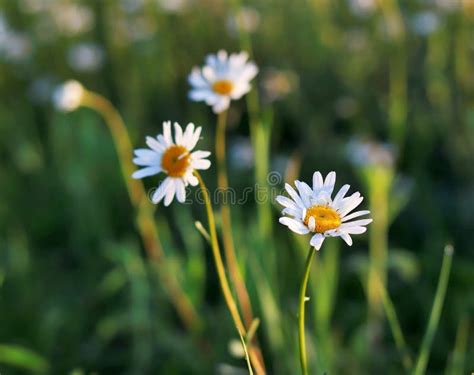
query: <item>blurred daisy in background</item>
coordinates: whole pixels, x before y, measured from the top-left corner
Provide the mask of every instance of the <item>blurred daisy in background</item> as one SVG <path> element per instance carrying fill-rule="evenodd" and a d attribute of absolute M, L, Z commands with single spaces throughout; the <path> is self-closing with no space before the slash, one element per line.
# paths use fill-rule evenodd
<path fill-rule="evenodd" d="M 68 62 L 72 69 L 82 72 L 92 72 L 98 70 L 103 64 L 105 60 L 105 53 L 103 49 L 99 44 L 85 42 L 74 45 L 68 50 L 68 54 L 67 56 Z"/>
<path fill-rule="evenodd" d="M 227 51 L 221 50 L 216 54 L 211 54 L 206 57 L 206 65 L 202 68 L 195 67 L 188 78 L 192 88 L 189 94 L 190 99 L 194 101 L 204 101 L 207 105 L 212 106 L 214 113 L 220 113 L 228 109 L 231 101 L 239 99 L 251 90 L 250 81 L 257 75 L 258 71 L 256 64 L 248 61 L 248 54 L 245 52 L 236 53 L 228 55 Z"/>
<path fill-rule="evenodd" d="M 395 146 L 389 143 L 381 143 L 370 140 L 354 139 L 347 144 L 346 149 L 348 160 L 357 167 L 374 166 L 389 168 L 393 167 L 395 163 L 397 155 L 397 151 Z"/>
<path fill-rule="evenodd" d="M 410 20 L 410 24 L 412 31 L 416 34 L 420 36 L 428 36 L 438 30 L 441 22 L 439 16 L 435 13 L 431 11 L 421 11 L 412 16 Z"/>
<path fill-rule="evenodd" d="M 7 61 L 14 62 L 22 62 L 28 59 L 31 55 L 32 45 L 31 41 L 26 34 L 15 30 L 10 27 L 4 14 L 0 12 L 0 58 Z"/>
<path fill-rule="evenodd" d="M 148 137 L 145 139 L 149 149 L 139 149 L 135 150 L 135 157 L 133 161 L 137 166 L 145 167 L 133 173 L 132 178 L 139 179 L 158 174 L 162 172 L 168 176 L 163 180 L 154 193 L 151 200 L 156 204 L 164 198 L 164 205 L 168 206 L 172 201 L 176 195 L 177 200 L 182 203 L 185 202 L 186 193 L 185 189 L 187 185 L 196 186 L 198 183 L 198 178 L 192 173 L 196 170 L 205 170 L 209 168 L 212 163 L 206 159 L 211 153 L 208 151 L 197 151 L 191 152 L 198 142 L 201 132 L 201 127 L 195 128 L 193 123 L 188 124 L 184 132 L 178 123 L 174 123 L 174 141 L 171 132 L 171 121 L 163 122 L 163 134 L 159 134 L 156 138 Z"/>
<path fill-rule="evenodd" d="M 67 112 L 72 111 L 78 108 L 81 104 L 82 99 L 85 92 L 85 88 L 78 81 L 70 80 L 60 85 L 54 90 L 53 95 L 53 103 L 57 109 L 63 111 Z"/>
<path fill-rule="evenodd" d="M 349 189 L 350 185 L 344 185 L 335 196 L 333 200 L 331 197 L 334 189 L 336 178 L 336 172 L 330 172 L 324 180 L 320 172 L 315 172 L 313 176 L 313 188 L 301 181 L 294 181 L 297 191 L 288 184 L 284 185 L 290 198 L 281 195 L 276 198 L 277 202 L 285 207 L 282 212 L 284 216 L 279 219 L 280 223 L 284 225 L 297 234 L 303 234 L 314 233 L 310 241 L 311 246 L 320 249 L 326 237 L 341 237 L 350 247 L 352 243 L 351 234 L 360 234 L 366 232 L 366 225 L 372 222 L 372 219 L 362 219 L 350 221 L 355 218 L 369 214 L 368 210 L 359 211 L 351 213 L 364 199 L 358 191 L 347 197 L 345 196 Z"/>
<path fill-rule="evenodd" d="M 235 37 L 238 37 L 240 32 L 243 31 L 248 33 L 252 33 L 256 31 L 260 23 L 260 14 L 255 8 L 251 7 L 241 7 L 237 12 L 233 13 L 228 17 L 226 25 L 228 30 L 229 34 Z"/>
<path fill-rule="evenodd" d="M 296 73 L 290 70 L 282 70 L 274 68 L 268 68 L 263 71 L 260 87 L 262 95 L 262 100 L 267 103 L 271 103 L 283 99 L 288 95 L 299 88 L 299 78 Z"/>

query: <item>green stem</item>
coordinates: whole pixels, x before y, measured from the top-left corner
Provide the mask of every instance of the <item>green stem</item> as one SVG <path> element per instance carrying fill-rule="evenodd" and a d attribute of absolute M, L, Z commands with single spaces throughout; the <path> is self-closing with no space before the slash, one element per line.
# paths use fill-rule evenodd
<path fill-rule="evenodd" d="M 214 214 L 208 190 L 200 174 L 196 171 L 194 171 L 195 176 L 197 177 L 203 194 L 208 218 L 209 230 L 211 241 L 211 246 L 219 280 L 223 295 L 233 321 L 239 336 L 244 338 L 246 335 L 246 330 L 239 313 L 236 303 L 232 294 L 229 282 L 227 278 L 223 261 L 218 241 Z M 249 347 L 248 350 L 251 361 L 258 375 L 266 372 L 262 369 L 262 365 L 255 347 Z"/>
<path fill-rule="evenodd" d="M 215 143 L 217 167 L 218 187 L 223 196 L 223 200 L 221 204 L 222 234 L 226 263 L 228 267 L 230 276 L 235 288 L 238 301 L 242 311 L 243 317 L 247 327 L 253 322 L 253 314 L 249 295 L 239 267 L 234 244 L 233 237 L 231 215 L 229 204 L 227 200 L 227 194 L 229 187 L 226 165 L 226 127 L 227 111 L 218 114 Z"/>
<path fill-rule="evenodd" d="M 307 375 L 308 371 L 306 351 L 305 334 L 305 311 L 306 293 L 311 267 L 312 260 L 316 251 L 311 245 L 306 261 L 304 273 L 300 288 L 299 297 L 298 329 L 299 335 L 299 339 L 300 359 L 302 374 Z"/>
<path fill-rule="evenodd" d="M 396 344 L 397 348 L 402 359 L 402 363 L 407 373 L 410 372 L 413 366 L 413 362 L 408 349 L 400 324 L 397 315 L 394 305 L 387 291 L 383 285 L 380 285 L 380 289 L 382 296 L 382 300 L 383 306 L 385 310 L 386 316 Z"/>
<path fill-rule="evenodd" d="M 431 348 L 438 325 L 444 301 L 449 279 L 452 262 L 453 248 L 451 245 L 447 245 L 444 250 L 444 255 L 436 293 L 431 311 L 427 329 L 423 338 L 422 344 L 414 372 L 414 375 L 420 375 L 425 373 Z"/>

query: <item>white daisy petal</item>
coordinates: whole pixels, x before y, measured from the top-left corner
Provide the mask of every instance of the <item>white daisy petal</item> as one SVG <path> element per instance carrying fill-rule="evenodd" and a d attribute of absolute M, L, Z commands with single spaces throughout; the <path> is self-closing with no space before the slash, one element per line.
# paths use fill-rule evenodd
<path fill-rule="evenodd" d="M 194 132 L 194 125 L 193 123 L 189 123 L 186 127 L 186 128 L 183 135 L 183 146 L 187 147 L 188 149 L 190 148 L 190 144 L 193 138 Z"/>
<path fill-rule="evenodd" d="M 176 189 L 176 182 L 174 178 L 171 178 L 165 195 L 164 204 L 165 206 L 169 206 L 173 199 L 175 195 Z"/>
<path fill-rule="evenodd" d="M 193 186 L 197 186 L 199 183 L 199 182 L 198 178 L 191 173 L 188 173 L 185 177 L 186 182 L 190 184 L 189 185 Z"/>
<path fill-rule="evenodd" d="M 319 233 L 318 233 L 314 235 L 313 236 L 310 241 L 310 245 L 314 247 L 315 249 L 319 251 L 325 239 L 323 235 Z"/>
<path fill-rule="evenodd" d="M 177 179 L 175 183 L 176 183 L 176 195 L 177 199 L 180 203 L 184 203 L 186 199 L 186 197 L 185 184 L 183 180 L 179 179 Z"/>
<path fill-rule="evenodd" d="M 200 88 L 208 87 L 209 83 L 204 79 L 199 68 L 195 67 L 194 66 L 191 73 L 188 77 L 188 81 L 193 87 Z"/>
<path fill-rule="evenodd" d="M 305 208 L 305 206 L 302 200 L 296 191 L 287 183 L 285 184 L 285 188 L 288 193 L 294 201 L 299 207 Z"/>
<path fill-rule="evenodd" d="M 309 233 L 309 229 L 301 222 L 295 219 L 294 219 L 287 217 L 281 217 L 279 220 L 280 223 L 287 226 L 289 229 L 298 234 L 305 234 Z"/>
<path fill-rule="evenodd" d="M 192 133 L 192 136 L 188 139 L 188 143 L 187 147 L 189 151 L 193 150 L 199 140 L 199 139 L 202 129 L 203 128 L 199 127 Z"/>
<path fill-rule="evenodd" d="M 363 210 L 361 211 L 357 211 L 349 215 L 342 217 L 341 220 L 343 222 L 345 222 L 354 218 L 361 216 L 366 215 L 370 213 L 371 212 L 367 210 Z"/>
<path fill-rule="evenodd" d="M 351 237 L 348 233 L 342 232 L 341 231 L 340 236 L 344 241 L 345 241 L 347 245 L 352 246 L 353 242 Z"/>
<path fill-rule="evenodd" d="M 225 96 L 221 96 L 217 102 L 213 105 L 213 112 L 217 114 L 222 112 L 228 109 L 230 105 L 230 98 Z"/>
<path fill-rule="evenodd" d="M 137 157 L 137 158 L 132 159 L 133 163 L 138 166 L 154 166 L 160 163 L 161 157 L 158 157 L 157 155 L 156 159 L 149 160 Z"/>
<path fill-rule="evenodd" d="M 340 202 L 339 201 L 343 199 L 345 195 L 348 191 L 350 187 L 350 185 L 346 184 L 345 186 L 344 184 L 336 195 L 333 201 L 333 204 L 336 205 Z"/>
<path fill-rule="evenodd" d="M 212 163 L 208 160 L 206 159 L 200 159 L 198 160 L 193 160 L 191 164 L 192 168 L 200 170 L 205 170 L 210 168 L 211 164 Z"/>
<path fill-rule="evenodd" d="M 308 227 L 311 232 L 314 232 L 315 231 L 316 223 L 315 218 L 312 216 L 311 216 L 308 221 Z"/>
<path fill-rule="evenodd" d="M 157 155 L 161 155 L 161 152 L 159 153 L 153 150 L 145 149 L 137 149 L 133 151 L 136 157 L 143 159 L 141 160 L 154 160 Z M 148 137 L 146 137 L 152 139 L 154 138 Z"/>
<path fill-rule="evenodd" d="M 329 195 L 329 197 L 332 193 L 333 192 L 336 179 L 336 173 L 333 171 L 327 175 L 325 180 L 324 183 L 324 191 L 326 191 Z"/>
<path fill-rule="evenodd" d="M 341 228 L 341 232 L 342 230 L 346 233 L 351 234 L 361 234 L 366 232 L 367 228 L 362 226 L 353 226 L 355 227 L 350 227 L 342 229 Z"/>
<path fill-rule="evenodd" d="M 299 208 L 295 209 L 291 208 L 285 208 L 282 210 L 282 214 L 285 215 L 289 215 L 294 217 L 295 218 L 301 219 L 302 217 L 302 210 Z"/>
<path fill-rule="evenodd" d="M 153 150 L 162 153 L 165 149 L 165 147 L 156 139 L 152 137 L 147 136 L 146 138 L 146 142 L 149 147 Z"/>
<path fill-rule="evenodd" d="M 340 216 L 344 216 L 351 211 L 357 207 L 363 201 L 363 197 L 357 196 L 346 203 L 339 211 Z"/>
<path fill-rule="evenodd" d="M 341 228 L 346 228 L 354 226 L 364 226 L 369 224 L 374 220 L 370 219 L 361 219 L 363 220 L 358 220 L 350 222 L 346 222 L 341 225 Z"/>
<path fill-rule="evenodd" d="M 294 201 L 287 197 L 280 195 L 276 197 L 276 201 L 281 205 L 285 207 L 297 209 L 299 207 Z"/>
<path fill-rule="evenodd" d="M 139 179 L 157 174 L 161 171 L 161 167 L 157 166 L 149 166 L 151 167 L 144 168 L 136 171 L 132 174 L 132 178 L 137 179 Z"/>
<path fill-rule="evenodd" d="M 211 154 L 211 152 L 207 151 L 196 151 L 192 153 L 191 152 L 191 157 L 195 160 L 206 158 L 210 156 Z"/>
<path fill-rule="evenodd" d="M 297 180 L 296 182 L 295 180 L 295 185 L 297 188 L 300 196 L 305 206 L 305 207 L 309 207 L 311 204 L 310 199 L 312 195 L 312 189 L 305 183 Z"/>
<path fill-rule="evenodd" d="M 163 123 L 163 135 L 165 142 L 169 145 L 173 144 L 173 140 L 171 134 L 171 121 L 167 121 Z"/>
<path fill-rule="evenodd" d="M 176 122 L 174 123 L 175 135 L 175 143 L 178 145 L 183 145 L 183 132 L 181 126 Z"/>
<path fill-rule="evenodd" d="M 164 197 L 167 191 L 169 183 L 170 183 L 170 178 L 166 178 L 159 186 L 154 193 L 152 197 L 152 202 L 155 204 L 159 203 Z"/>
<path fill-rule="evenodd" d="M 316 194 L 323 186 L 323 179 L 321 173 L 318 171 L 313 174 L 313 192 Z"/>

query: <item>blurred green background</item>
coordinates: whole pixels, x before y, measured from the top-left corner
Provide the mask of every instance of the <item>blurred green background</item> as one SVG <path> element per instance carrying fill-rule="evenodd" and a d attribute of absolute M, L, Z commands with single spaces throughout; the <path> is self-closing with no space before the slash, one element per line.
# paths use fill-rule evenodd
<path fill-rule="evenodd" d="M 308 350 L 312 368 L 326 369 L 329 374 L 401 374 L 404 370 L 383 310 L 368 315 L 366 280 L 372 257 L 388 249 L 387 286 L 412 358 L 418 356 L 436 290 L 445 244 L 451 243 L 455 249 L 447 293 L 426 372 L 430 374 L 467 374 L 474 370 L 473 320 L 474 306 L 474 267 L 472 241 L 474 220 L 474 1 L 470 0 L 256 0 L 252 1 L 192 0 L 0 0 L 0 366 L 0 374 L 238 374 L 247 372 L 238 339 L 221 295 L 209 247 L 194 226 L 194 220 L 206 221 L 203 205 L 158 205 L 155 217 L 170 269 L 190 297 L 204 325 L 191 332 L 180 321 L 142 247 L 110 134 L 100 115 L 86 108 L 67 114 L 56 111 L 50 100 L 56 86 L 71 77 L 111 100 L 123 116 L 135 147 L 144 147 L 144 136 L 159 134 L 162 121 L 194 122 L 204 128 L 200 149 L 214 150 L 215 117 L 207 106 L 187 100 L 187 76 L 193 66 L 202 64 L 207 53 L 249 50 L 260 71 L 252 86 L 261 106 L 252 114 L 244 98 L 230 106 L 227 137 L 230 185 L 240 192 L 274 170 L 291 183 L 296 177 L 309 182 L 314 171 L 338 171 L 337 188 L 347 183 L 367 197 L 362 206 L 370 208 L 375 219 L 367 234 L 355 237 L 351 249 L 337 238 L 326 241 L 311 274 L 311 299 L 307 306 Z M 299 374 L 296 320 L 298 288 L 308 243 L 306 238 L 296 237 L 278 223 L 279 206 L 264 204 L 272 219 L 252 200 L 232 207 L 236 248 L 255 312 L 262 321 L 257 332 L 269 374 Z M 249 123 L 254 115 L 261 120 L 261 141 L 250 140 Z M 203 173 L 209 187 L 216 186 L 215 168 Z M 159 180 L 151 177 L 144 182 L 150 190 Z M 254 171 L 256 158 L 265 171 Z"/>

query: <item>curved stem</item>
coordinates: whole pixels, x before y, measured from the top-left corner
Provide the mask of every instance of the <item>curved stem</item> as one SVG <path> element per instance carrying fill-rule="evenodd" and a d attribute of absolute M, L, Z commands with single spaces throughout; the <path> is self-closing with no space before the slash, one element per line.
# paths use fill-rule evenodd
<path fill-rule="evenodd" d="M 204 198 L 208 218 L 209 230 L 211 241 L 211 246 L 215 263 L 221 289 L 226 303 L 239 336 L 246 337 L 246 330 L 241 318 L 228 281 L 217 237 L 217 233 L 214 215 L 208 190 L 200 174 L 195 169 L 194 174 L 198 179 Z M 249 355 L 253 366 L 258 374 L 264 374 L 265 372 L 260 362 L 257 357 L 257 353 L 254 347 L 249 347 Z"/>
<path fill-rule="evenodd" d="M 135 169 L 133 162 L 133 150 L 128 131 L 120 115 L 113 105 L 105 98 L 93 92 L 87 91 L 83 94 L 81 105 L 92 109 L 102 115 L 111 133 L 118 157 L 122 173 L 127 189 L 130 200 L 137 213 L 137 226 L 148 257 L 158 269 L 158 273 L 165 290 L 186 327 L 192 330 L 201 327 L 201 322 L 193 305 L 176 278 L 169 272 L 166 266 L 166 260 L 155 224 L 153 215 L 154 207 L 149 202 L 142 181 L 130 178 Z"/>
<path fill-rule="evenodd" d="M 233 238 L 231 216 L 230 208 L 227 201 L 227 192 L 229 187 L 226 166 L 226 125 L 227 111 L 218 114 L 215 144 L 218 174 L 218 188 L 223 194 L 224 199 L 221 205 L 222 227 L 222 236 L 226 261 L 231 279 L 235 287 L 238 301 L 242 311 L 243 317 L 247 327 L 249 327 L 253 320 L 253 314 L 250 299 L 238 263 Z"/>
<path fill-rule="evenodd" d="M 305 311 L 306 293 L 311 267 L 312 260 L 316 251 L 311 245 L 306 261 L 304 273 L 300 288 L 299 297 L 298 329 L 299 335 L 300 362 L 301 366 L 302 374 L 307 375 L 308 373 L 307 359 L 306 354 L 305 331 Z"/>

